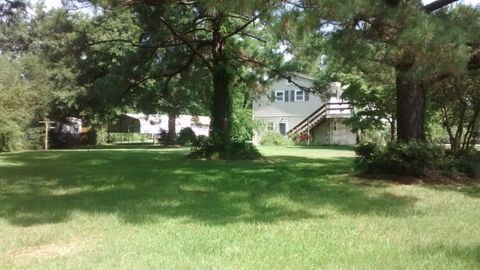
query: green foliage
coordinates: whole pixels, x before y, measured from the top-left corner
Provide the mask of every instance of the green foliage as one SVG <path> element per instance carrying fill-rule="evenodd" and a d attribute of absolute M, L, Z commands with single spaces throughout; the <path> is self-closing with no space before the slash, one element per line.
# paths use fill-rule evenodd
<path fill-rule="evenodd" d="M 480 178 L 480 151 L 476 150 L 467 150 L 469 151 L 459 153 L 454 156 L 455 167 L 458 171 L 459 172 L 469 176 L 469 177 L 476 178 Z"/>
<path fill-rule="evenodd" d="M 25 136 L 23 138 L 23 149 L 35 150 L 39 150 L 43 149 L 44 145 L 44 141 L 45 131 L 43 127 L 28 127 L 25 132 Z"/>
<path fill-rule="evenodd" d="M 160 134 L 159 135 L 158 141 L 160 144 L 167 145 L 168 143 L 168 132 L 165 130 L 161 130 Z"/>
<path fill-rule="evenodd" d="M 369 129 L 363 130 L 360 134 L 360 144 L 371 144 L 386 145 L 390 140 L 390 134 L 387 133 L 389 133 L 386 129 L 382 128 L 378 128 L 376 129 Z"/>
<path fill-rule="evenodd" d="M 253 129 L 253 124 L 252 109 L 251 103 L 252 97 L 251 93 L 252 89 L 249 89 L 245 84 L 240 87 L 233 88 L 233 111 L 231 121 L 232 119 L 232 137 L 234 141 L 246 141 L 252 139 Z"/>
<path fill-rule="evenodd" d="M 96 140 L 96 144 L 99 145 L 104 145 L 108 143 L 108 134 L 107 129 L 103 127 L 100 127 L 96 129 L 97 136 Z"/>
<path fill-rule="evenodd" d="M 310 137 L 308 133 L 306 132 L 304 133 L 298 134 L 294 134 L 290 136 L 292 142 L 296 145 L 301 146 L 305 146 L 309 145 L 309 139 Z"/>
<path fill-rule="evenodd" d="M 364 173 L 383 174 L 409 175 L 418 176 L 425 176 L 434 173 L 439 173 L 445 165 L 445 159 L 446 155 L 444 149 L 438 146 L 426 143 L 390 143 L 386 146 L 378 145 L 370 143 L 357 146 L 356 153 L 358 157 L 356 161 L 356 170 Z"/>
<path fill-rule="evenodd" d="M 435 116 L 430 117 L 430 118 L 427 124 L 427 140 L 432 143 L 437 144 L 448 144 L 450 143 L 448 135 L 440 115 L 438 114 L 433 115 Z"/>
<path fill-rule="evenodd" d="M 97 142 L 98 134 L 96 129 L 90 128 L 86 134 L 87 139 L 86 141 L 88 145 L 93 146 L 97 145 Z"/>
<path fill-rule="evenodd" d="M 207 136 L 203 135 L 198 135 L 196 139 L 192 145 L 194 147 L 199 147 L 203 145 L 207 142 L 208 138 Z"/>
<path fill-rule="evenodd" d="M 480 158 L 478 150 L 454 155 L 437 145 L 426 143 L 403 143 L 395 142 L 383 145 L 372 143 L 366 143 L 358 145 L 355 149 L 357 156 L 355 163 L 355 168 L 357 172 L 371 174 L 387 174 L 424 177 L 429 175 L 462 176 L 468 176 L 477 179 L 480 175 Z"/>
<path fill-rule="evenodd" d="M 177 143 L 180 145 L 185 146 L 189 146 L 196 143 L 197 138 L 195 132 L 189 127 L 185 127 L 180 130 L 179 135 L 177 139 Z"/>
<path fill-rule="evenodd" d="M 260 144 L 266 146 L 283 146 L 292 145 L 293 143 L 289 138 L 278 133 L 273 131 L 267 131 L 261 135 L 261 139 Z"/>
<path fill-rule="evenodd" d="M 433 94 L 430 100 L 431 107 L 435 114 L 432 118 L 437 126 L 441 125 L 444 130 L 442 134 L 435 129 L 435 124 L 431 124 L 431 134 L 432 138 L 443 143 L 450 142 L 450 149 L 454 152 L 460 152 L 473 149 L 479 135 L 477 131 L 480 126 L 480 73 L 477 71 L 460 72 L 430 86 L 429 89 Z"/>
<path fill-rule="evenodd" d="M 378 82 L 372 82 L 367 79 L 367 75 L 360 72 L 340 73 L 336 75 L 339 80 L 348 86 L 343 93 L 342 97 L 348 100 L 355 109 L 354 115 L 346 121 L 352 127 L 354 132 L 359 130 L 364 131 L 374 129 L 383 129 L 387 121 L 391 126 L 395 119 L 395 104 L 396 106 L 395 89 L 393 75 L 391 71 L 388 75 L 384 74 L 384 82 L 377 77 Z M 383 73 L 389 73 L 384 70 Z"/>
<path fill-rule="evenodd" d="M 251 160 L 258 159 L 262 157 L 261 153 L 258 150 L 252 143 L 243 141 L 241 142 L 233 142 L 228 145 L 220 147 L 214 142 L 213 143 L 211 139 L 207 139 L 203 144 L 199 145 L 193 147 L 189 157 L 196 159 L 201 159 L 205 158 L 211 160 L 215 160 L 219 159 L 226 160 Z"/>
<path fill-rule="evenodd" d="M 42 62 L 36 56 L 28 55 L 18 58 L 9 57 L 6 55 L 0 55 L 0 151 L 6 151 L 26 149 L 32 147 L 32 141 L 26 141 L 27 129 L 32 126 L 38 126 L 38 120 L 42 119 L 45 114 L 49 95 L 48 90 L 50 85 L 46 78 L 48 75 Z"/>

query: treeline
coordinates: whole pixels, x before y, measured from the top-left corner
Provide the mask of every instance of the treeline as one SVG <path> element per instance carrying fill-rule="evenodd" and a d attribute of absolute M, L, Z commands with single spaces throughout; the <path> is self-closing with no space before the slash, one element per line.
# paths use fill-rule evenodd
<path fill-rule="evenodd" d="M 26 123 L 42 117 L 56 118 L 74 115 L 89 119 L 94 125 L 101 125 L 117 114 L 128 110 L 168 113 L 172 119 L 180 113 L 205 114 L 212 116 L 210 137 L 197 151 L 197 156 L 209 157 L 216 156 L 229 157 L 223 153 L 252 148 L 245 144 L 251 133 L 251 123 L 248 109 L 252 98 L 263 93 L 270 79 L 276 77 L 287 78 L 286 71 L 299 71 L 314 75 L 317 81 L 312 89 L 297 85 L 307 91 L 324 95 L 329 81 L 341 81 L 346 88 L 345 95 L 358 110 L 349 123 L 364 134 L 390 126 L 387 141 L 411 144 L 440 143 L 443 135 L 450 146 L 450 152 L 456 155 L 474 150 L 479 132 L 479 127 L 480 12 L 478 8 L 441 0 L 424 5 L 417 1 L 398 0 L 323 1 L 145 1 L 141 0 L 125 1 L 98 0 L 66 1 L 64 7 L 46 12 L 39 6 L 32 15 L 19 0 L 2 7 L 1 56 L 12 65 L 19 65 L 23 57 L 38 57 L 39 69 L 46 73 L 47 93 L 40 95 L 46 99 Z M 30 110 L 36 107 L 26 95 L 24 103 Z M 171 127 L 168 142 L 174 142 L 175 133 Z M 292 54 L 293 59 L 285 62 L 284 53 Z"/>

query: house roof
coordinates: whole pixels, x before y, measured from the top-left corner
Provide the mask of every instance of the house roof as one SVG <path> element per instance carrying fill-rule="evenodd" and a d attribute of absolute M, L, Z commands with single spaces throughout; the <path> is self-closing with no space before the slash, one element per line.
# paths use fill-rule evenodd
<path fill-rule="evenodd" d="M 290 74 L 300 77 L 310 80 L 312 80 L 313 82 L 314 78 L 308 75 L 302 73 L 296 72 L 291 72 Z"/>

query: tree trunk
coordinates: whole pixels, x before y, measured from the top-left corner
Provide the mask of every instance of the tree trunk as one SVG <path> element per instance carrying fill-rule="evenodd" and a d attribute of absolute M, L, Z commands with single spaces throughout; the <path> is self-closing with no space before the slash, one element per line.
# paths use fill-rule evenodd
<path fill-rule="evenodd" d="M 476 148 L 475 147 L 476 140 L 477 126 L 478 119 L 480 116 L 480 106 L 476 106 L 474 109 L 474 112 L 471 120 L 468 125 L 467 130 L 464 137 L 462 148 L 462 150 L 467 150 Z"/>
<path fill-rule="evenodd" d="M 213 21 L 212 46 L 212 67 L 213 89 L 212 118 L 210 130 L 210 136 L 214 144 L 214 147 L 219 151 L 223 151 L 225 146 L 231 144 L 231 128 L 232 106 L 232 97 L 230 89 L 231 83 L 231 77 L 228 68 L 228 61 L 225 52 L 225 40 L 221 28 L 223 18 L 220 16 Z"/>
<path fill-rule="evenodd" d="M 411 76 L 411 72 L 410 68 L 404 69 L 397 68 L 396 73 L 397 116 L 397 140 L 404 142 L 422 142 L 426 141 L 425 128 L 426 94 L 423 80 Z"/>
<path fill-rule="evenodd" d="M 393 116 L 391 121 L 390 124 L 390 140 L 392 143 L 395 139 L 396 127 L 396 123 L 395 116 Z"/>
<path fill-rule="evenodd" d="M 168 112 L 168 130 L 167 141 L 167 145 L 174 145 L 176 140 L 176 121 L 177 113 L 173 110 Z"/>
<path fill-rule="evenodd" d="M 2 151 L 6 151 L 6 137 L 3 133 L 1 134 L 0 135 L 0 152 Z"/>
<path fill-rule="evenodd" d="M 231 143 L 231 127 L 232 105 L 232 98 L 230 90 L 230 77 L 227 68 L 227 63 L 222 61 L 213 65 L 213 82 L 214 94 L 212 108 L 212 119 L 210 135 L 214 142 L 220 149 Z"/>

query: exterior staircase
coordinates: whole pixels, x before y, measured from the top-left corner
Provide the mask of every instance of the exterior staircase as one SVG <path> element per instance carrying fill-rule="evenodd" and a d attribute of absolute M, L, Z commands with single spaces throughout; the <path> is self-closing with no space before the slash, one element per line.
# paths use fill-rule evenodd
<path fill-rule="evenodd" d="M 352 108 L 349 103 L 345 102 L 330 102 L 326 103 L 303 120 L 287 132 L 287 136 L 292 136 L 304 133 L 305 132 L 309 132 L 312 128 L 316 126 L 328 118 L 347 118 L 351 117 L 352 113 Z"/>

